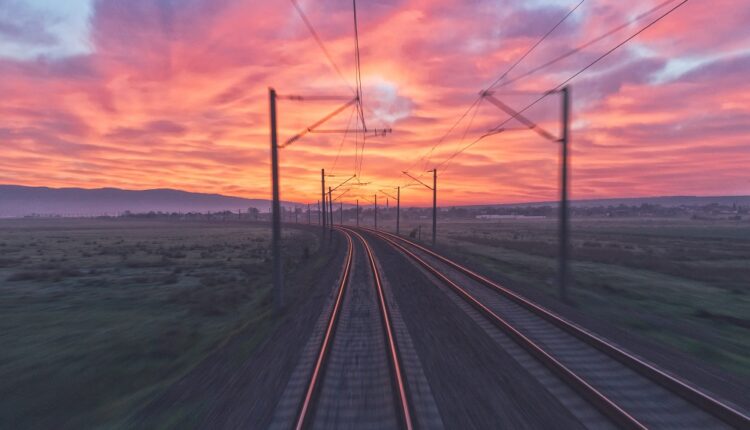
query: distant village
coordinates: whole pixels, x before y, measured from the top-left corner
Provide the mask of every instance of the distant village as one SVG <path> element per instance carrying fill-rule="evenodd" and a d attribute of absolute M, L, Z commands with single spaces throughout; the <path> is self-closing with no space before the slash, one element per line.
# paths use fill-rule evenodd
<path fill-rule="evenodd" d="M 653 218 L 682 218 L 698 220 L 750 220 L 750 207 L 736 204 L 724 205 L 716 203 L 701 205 L 678 205 L 674 206 L 644 203 L 639 205 L 572 205 L 570 209 L 572 217 L 611 218 L 632 218 L 636 217 Z M 471 206 L 438 207 L 439 217 L 442 220 L 466 220 L 541 219 L 557 217 L 557 207 L 553 205 L 532 204 L 534 205 Z M 270 221 L 270 212 L 249 208 L 245 210 L 206 212 L 164 212 L 154 211 L 143 213 L 126 211 L 118 214 L 31 214 L 24 218 L 80 217 L 152 219 L 156 218 L 210 220 L 235 220 Z M 282 218 L 284 222 L 318 223 L 320 214 L 317 208 L 311 209 L 309 215 L 306 207 L 287 206 L 282 208 Z M 402 220 L 432 219 L 432 208 L 407 207 L 401 209 Z M 394 219 L 396 215 L 396 207 L 378 207 L 378 218 L 384 220 Z M 356 220 L 355 207 L 343 207 L 343 217 L 346 223 Z M 359 215 L 361 220 L 372 219 L 374 215 L 374 207 L 362 207 Z M 341 207 L 334 207 L 333 212 L 334 221 L 338 222 L 341 218 Z"/>
<path fill-rule="evenodd" d="M 615 206 L 579 206 L 573 205 L 570 210 L 573 217 L 621 218 L 644 217 L 650 217 L 689 218 L 699 220 L 736 220 L 749 219 L 750 207 L 733 204 L 729 206 L 716 203 L 704 205 L 690 205 L 666 206 L 655 204 L 644 203 L 639 205 L 628 205 L 622 204 Z M 545 205 L 543 206 L 488 207 L 475 209 L 474 218 L 481 219 L 524 218 L 545 218 L 557 216 L 557 206 Z"/>

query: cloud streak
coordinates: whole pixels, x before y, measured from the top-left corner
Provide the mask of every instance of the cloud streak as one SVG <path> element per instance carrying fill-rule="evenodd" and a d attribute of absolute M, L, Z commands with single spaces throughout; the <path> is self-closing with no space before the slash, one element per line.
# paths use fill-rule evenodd
<path fill-rule="evenodd" d="M 22 2 L 0 0 L 0 6 L 24 10 L 24 20 L 0 19 L 0 35 L 44 52 L 59 50 L 61 55 L 0 56 L 0 182 L 26 185 L 146 188 L 166 187 L 258 197 L 269 195 L 267 87 L 273 86 L 282 94 L 352 94 L 348 87 L 330 67 L 289 3 L 228 0 L 101 0 L 94 3 L 89 22 L 90 52 L 63 53 L 52 21 L 19 6 Z M 573 197 L 582 198 L 680 194 L 749 194 L 746 167 L 750 162 L 750 83 L 746 78 L 750 57 L 749 5 L 723 0 L 712 2 L 692 1 L 573 82 Z M 410 166 L 430 168 L 508 116 L 486 102 L 455 130 L 430 155 L 427 162 L 418 162 L 466 109 L 475 97 L 577 2 L 530 6 L 525 2 L 458 1 L 395 0 L 363 3 L 360 18 L 364 96 L 369 127 L 393 127 L 394 134 L 366 140 L 362 173 L 363 197 L 378 189 L 408 182 L 400 172 Z M 552 200 L 557 196 L 557 147 L 534 134 L 517 132 L 487 138 L 450 162 L 440 175 L 442 204 Z M 325 168 L 342 177 L 351 175 L 363 142 L 350 133 L 343 142 L 340 135 L 312 134 L 281 152 L 283 199 L 315 202 L 319 192 L 319 171 Z M 635 5 L 611 1 L 585 3 L 510 75 L 515 77 L 657 5 L 656 1 L 640 1 Z M 300 2 L 344 73 L 354 82 L 352 23 L 349 4 Z M 635 24 L 542 72 L 518 81 L 510 89 L 543 91 L 566 78 L 638 28 Z M 336 107 L 337 103 L 279 101 L 280 135 L 285 139 Z M 528 116 L 552 131 L 558 130 L 559 102 L 551 97 L 528 111 Z M 405 204 L 426 204 L 430 195 L 410 188 L 403 191 Z M 325 125 L 328 129 L 347 128 L 348 110 Z M 502 96 L 506 103 L 520 108 L 531 100 L 528 96 Z"/>

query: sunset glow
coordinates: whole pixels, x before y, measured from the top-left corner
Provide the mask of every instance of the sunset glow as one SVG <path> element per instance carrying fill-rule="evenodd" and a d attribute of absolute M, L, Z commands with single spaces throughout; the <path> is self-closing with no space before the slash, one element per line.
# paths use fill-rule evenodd
<path fill-rule="evenodd" d="M 289 1 L 192 0 L 0 1 L 0 183 L 58 187 L 168 188 L 260 198 L 270 197 L 268 86 L 283 94 L 318 94 L 351 96 L 354 79 L 354 49 L 351 3 L 345 1 L 299 2 L 349 82 L 337 76 Z M 368 126 L 393 128 L 393 134 L 366 139 L 360 181 L 370 183 L 347 196 L 370 196 L 379 189 L 410 183 L 401 170 L 419 175 L 439 164 L 440 205 L 543 201 L 557 198 L 557 145 L 525 130 L 488 137 L 444 164 L 453 153 L 509 117 L 486 101 L 430 152 L 475 98 L 579 1 L 535 1 L 385 0 L 358 2 L 364 102 Z M 750 2 L 692 0 L 572 81 L 572 198 L 750 194 Z M 355 162 L 355 135 L 312 134 L 281 150 L 282 200 L 314 203 L 320 196 L 320 168 L 327 169 L 334 184 L 352 175 Z M 507 76 L 512 79 L 656 6 L 660 1 L 587 1 Z M 553 87 L 651 21 L 648 17 L 537 74 L 500 89 L 542 92 Z M 299 102 L 283 100 L 279 104 L 280 136 L 284 140 L 342 104 L 338 101 Z M 555 134 L 559 129 L 560 99 L 552 95 L 525 113 Z M 432 196 L 427 189 L 414 187 L 401 191 L 406 205 L 428 204 Z M 534 99 L 534 95 L 498 95 L 506 104 L 520 109 Z M 345 129 L 352 120 L 350 108 L 325 125 L 329 129 Z"/>

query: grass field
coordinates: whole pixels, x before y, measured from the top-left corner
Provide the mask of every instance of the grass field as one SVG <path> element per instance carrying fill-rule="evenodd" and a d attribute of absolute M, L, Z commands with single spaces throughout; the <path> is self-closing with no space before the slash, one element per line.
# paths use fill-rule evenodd
<path fill-rule="evenodd" d="M 0 220 L 0 387 L 0 428 L 79 428 L 124 426 L 126 420 L 243 327 L 255 333 L 240 350 L 248 352 L 274 327 L 270 311 L 269 231 L 264 225 L 233 222 L 190 222 L 135 220 L 58 220 Z M 574 285 L 570 292 L 576 307 L 591 316 L 682 351 L 744 378 L 750 375 L 750 222 L 698 221 L 683 219 L 574 219 L 572 224 Z M 439 223 L 440 248 L 459 258 L 472 261 L 499 279 L 554 296 L 557 244 L 555 219 L 448 222 Z M 286 270 L 305 274 L 318 264 L 318 236 L 309 232 L 285 229 Z M 423 222 L 422 241 L 429 241 L 430 220 Z M 402 232 L 408 236 L 417 224 L 404 222 Z"/>
<path fill-rule="evenodd" d="M 632 332 L 669 345 L 702 360 L 744 377 L 750 377 L 750 223 L 746 221 L 699 221 L 687 219 L 581 219 L 572 220 L 573 274 L 574 284 L 570 294 L 576 306 L 586 313 Z M 520 286 L 539 289 L 551 295 L 556 295 L 557 223 L 555 219 L 505 219 L 492 221 L 440 222 L 438 236 L 441 246 L 452 254 L 475 262 L 489 272 Z M 428 243 L 431 236 L 431 220 L 423 220 L 421 240 Z M 417 224 L 406 222 L 401 233 L 417 235 Z"/>
<path fill-rule="evenodd" d="M 210 223 L 133 220 L 82 220 L 63 219 L 57 220 L 0 220 L 0 354 L 0 428 L 84 428 L 121 426 L 129 415 L 148 402 L 240 328 L 247 327 L 256 332 L 246 350 L 250 350 L 271 328 L 270 299 L 269 231 L 265 226 L 234 223 Z M 285 249 L 287 270 L 306 266 L 301 263 L 315 258 L 319 238 L 310 233 L 288 229 Z"/>

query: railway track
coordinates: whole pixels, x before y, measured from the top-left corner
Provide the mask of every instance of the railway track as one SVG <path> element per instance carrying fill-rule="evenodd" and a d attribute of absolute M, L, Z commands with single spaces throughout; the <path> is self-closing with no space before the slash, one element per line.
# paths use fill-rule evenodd
<path fill-rule="evenodd" d="M 685 383 L 613 344 L 537 305 L 508 289 L 418 244 L 392 234 L 368 229 L 361 229 L 386 242 L 434 277 L 519 345 L 529 354 L 542 363 L 615 424 L 622 428 L 642 429 L 647 428 L 750 428 L 750 420 L 745 414 L 713 397 Z"/>
<path fill-rule="evenodd" d="M 357 411 L 341 411 L 341 405 L 337 403 L 340 393 L 335 390 L 345 380 L 358 380 L 363 383 L 365 379 L 372 379 L 371 386 L 381 389 L 388 385 L 392 403 L 381 409 L 394 412 L 382 414 L 389 417 L 376 426 L 398 427 L 409 430 L 413 429 L 413 420 L 408 399 L 405 379 L 400 359 L 391 316 L 378 269 L 371 248 L 365 239 L 357 232 L 338 229 L 346 238 L 348 250 L 336 296 L 307 386 L 294 425 L 297 430 L 316 427 L 325 428 L 331 427 L 358 428 Z M 372 321 L 364 319 L 374 314 L 378 314 L 387 358 L 387 364 L 390 382 L 382 380 L 382 372 L 378 372 L 377 366 L 368 366 L 361 363 L 374 355 L 372 349 L 366 350 L 364 345 L 352 345 L 352 339 L 362 342 L 372 341 Z M 374 294 L 370 295 L 365 291 L 352 290 L 352 273 L 355 268 L 355 245 L 353 236 L 359 240 L 366 264 L 370 271 Z M 325 403 L 336 413 L 326 414 L 317 409 L 325 409 Z M 375 312 L 369 312 L 373 295 L 377 304 Z M 347 338 L 337 343 L 337 336 Z M 346 322 L 344 329 L 339 326 Z M 328 394 L 324 388 L 328 384 Z"/>

